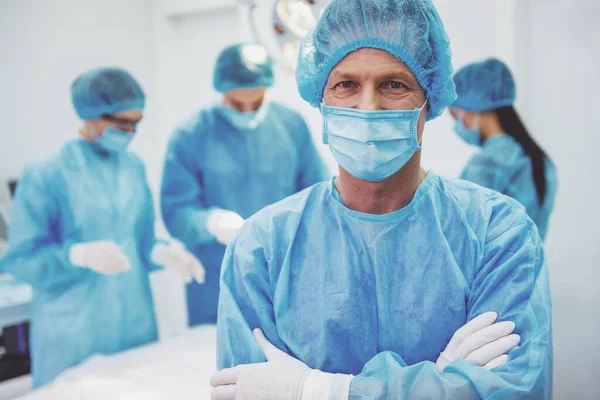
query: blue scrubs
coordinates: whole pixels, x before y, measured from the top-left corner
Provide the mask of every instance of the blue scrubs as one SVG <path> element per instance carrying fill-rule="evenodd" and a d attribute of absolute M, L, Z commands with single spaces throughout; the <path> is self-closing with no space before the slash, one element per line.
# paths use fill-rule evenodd
<path fill-rule="evenodd" d="M 264 207 L 328 178 L 327 170 L 317 152 L 306 124 L 299 114 L 277 103 L 272 103 L 265 118 L 255 130 L 241 131 L 232 126 L 216 106 L 199 112 L 179 127 L 170 141 L 165 163 L 161 192 L 161 207 L 164 222 L 171 235 L 184 243 L 202 262 L 206 270 L 206 282 L 202 285 L 195 282 L 186 285 L 189 324 L 216 323 L 220 269 L 225 249 L 206 229 L 207 216 L 216 208 L 234 211 L 246 219 Z"/>
<path fill-rule="evenodd" d="M 549 217 L 554 206 L 557 187 L 557 178 L 555 166 L 550 160 L 546 159 L 545 177 L 547 184 L 545 199 L 540 205 L 533 177 L 531 159 L 526 155 L 518 142 L 509 135 L 501 134 L 488 139 L 482 144 L 481 151 L 471 159 L 461 174 L 461 178 L 494 190 L 513 198 L 525 207 L 529 216 L 536 224 L 542 238 L 546 238 Z"/>
<path fill-rule="evenodd" d="M 133 153 L 106 153 L 93 143 L 82 139 L 68 141 L 56 152 L 26 167 L 18 184 L 11 212 L 9 232 L 9 249 L 0 262 L 0 269 L 33 286 L 31 333 L 33 387 L 38 387 L 50 381 L 63 371 L 78 364 L 94 353 L 110 354 L 157 340 L 157 330 L 148 273 L 156 267 L 149 261 L 149 254 L 155 243 L 154 228 L 155 218 L 151 195 L 146 181 L 144 165 Z M 105 276 L 88 269 L 73 266 L 69 261 L 69 249 L 72 244 L 99 240 L 111 240 L 118 244 L 130 261 L 131 269 L 114 276 Z"/>
<path fill-rule="evenodd" d="M 552 372 L 551 305 L 547 269 L 542 241 L 534 224 L 518 202 L 498 193 L 461 180 L 441 178 L 430 172 L 418 189 L 411 203 L 398 211 L 383 215 L 366 214 L 345 208 L 332 181 L 321 183 L 265 209 L 249 220 L 227 251 L 224 259 L 219 303 L 217 361 L 219 369 L 265 360 L 252 334 L 252 329 L 261 328 L 271 343 L 310 366 L 327 372 L 353 374 L 349 399 L 530 398 L 552 398 Z M 497 311 L 500 321 L 513 320 L 522 342 L 509 353 L 509 363 L 490 371 L 458 359 L 439 374 L 434 363 L 456 330 L 477 316 L 488 311 Z"/>

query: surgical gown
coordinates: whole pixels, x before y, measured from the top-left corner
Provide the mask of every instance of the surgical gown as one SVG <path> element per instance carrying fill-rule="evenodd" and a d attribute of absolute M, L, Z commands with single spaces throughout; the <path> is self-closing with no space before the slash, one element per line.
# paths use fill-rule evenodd
<path fill-rule="evenodd" d="M 483 143 L 480 153 L 476 154 L 469 162 L 462 173 L 461 178 L 494 190 L 513 198 L 525 207 L 529 216 L 536 224 L 542 238 L 546 238 L 549 217 L 554 205 L 557 186 L 557 179 L 555 167 L 548 158 L 545 163 L 546 193 L 543 203 L 539 204 L 536 188 L 533 177 L 531 159 L 526 155 L 518 142 L 509 135 L 501 134 L 487 140 Z"/>
<path fill-rule="evenodd" d="M 31 336 L 33 386 L 37 387 L 50 381 L 63 371 L 79 363 L 94 353 L 110 354 L 157 340 L 157 330 L 148 273 L 157 267 L 150 262 L 149 254 L 155 243 L 154 228 L 155 217 L 150 192 L 146 182 L 144 166 L 133 153 L 104 153 L 94 144 L 81 138 L 67 142 L 57 151 L 42 160 L 26 167 L 18 184 L 11 212 L 9 232 L 9 250 L 0 261 L 0 268 L 33 286 Z M 109 239 L 119 245 L 130 261 L 130 269 L 115 276 L 105 276 L 86 268 L 74 267 L 69 261 L 69 249 L 72 244 Z"/>
<path fill-rule="evenodd" d="M 349 399 L 393 399 L 552 398 L 552 374 L 551 305 L 547 269 L 542 242 L 535 226 L 518 203 L 508 197 L 465 181 L 441 178 L 430 172 L 418 189 L 411 203 L 398 211 L 383 215 L 365 214 L 345 208 L 332 182 L 324 182 L 263 210 L 251 219 L 228 248 L 223 265 L 218 323 L 217 362 L 219 369 L 250 363 L 263 362 L 264 358 L 252 334 L 252 329 L 260 327 L 273 344 L 314 368 L 333 373 L 353 374 Z M 458 358 L 439 374 L 434 363 L 457 329 L 473 318 L 487 311 L 497 311 L 500 320 L 513 320 L 522 343 L 509 353 L 509 363 L 489 371 Z"/>
<path fill-rule="evenodd" d="M 171 235 L 185 243 L 186 247 L 200 259 L 206 270 L 206 282 L 202 286 L 194 282 L 186 285 L 189 324 L 216 323 L 220 269 L 225 249 L 206 229 L 207 216 L 216 208 L 231 210 L 246 219 L 264 207 L 328 178 L 327 170 L 317 152 L 306 124 L 299 114 L 276 103 L 271 103 L 269 111 L 262 123 L 254 130 L 240 131 L 233 127 L 221 114 L 216 106 L 199 112 L 178 128 L 170 142 L 165 162 L 161 194 L 161 207 L 164 222 Z"/>

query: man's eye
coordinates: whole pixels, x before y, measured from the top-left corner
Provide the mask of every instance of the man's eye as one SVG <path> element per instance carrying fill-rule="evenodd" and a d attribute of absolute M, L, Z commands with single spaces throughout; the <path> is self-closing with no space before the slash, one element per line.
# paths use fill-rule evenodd
<path fill-rule="evenodd" d="M 388 83 L 389 88 L 394 89 L 400 89 L 404 88 L 404 85 L 400 82 L 394 81 L 392 81 Z"/>
<path fill-rule="evenodd" d="M 353 88 L 355 85 L 355 83 L 351 81 L 343 81 L 338 84 L 339 86 L 346 89 L 351 88 Z"/>

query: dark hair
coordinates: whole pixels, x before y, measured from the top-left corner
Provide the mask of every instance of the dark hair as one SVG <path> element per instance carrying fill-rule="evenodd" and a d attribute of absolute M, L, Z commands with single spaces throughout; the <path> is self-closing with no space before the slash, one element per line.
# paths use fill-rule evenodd
<path fill-rule="evenodd" d="M 547 156 L 546 154 L 530 135 L 513 106 L 506 106 L 495 109 L 500 124 L 505 133 L 513 137 L 522 147 L 525 153 L 530 157 L 532 165 L 533 177 L 536 189 L 539 205 L 543 204 L 547 190 L 547 183 L 545 173 L 546 160 Z"/>

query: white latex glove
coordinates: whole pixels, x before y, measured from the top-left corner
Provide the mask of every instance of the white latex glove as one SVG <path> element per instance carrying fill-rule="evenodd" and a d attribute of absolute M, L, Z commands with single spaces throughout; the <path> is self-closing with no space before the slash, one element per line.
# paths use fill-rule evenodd
<path fill-rule="evenodd" d="M 253 400 L 257 399 L 270 400 L 325 400 L 332 399 L 347 400 L 350 383 L 353 376 L 349 375 L 324 373 L 318 370 L 313 370 L 303 363 L 272 345 L 265 337 L 261 329 L 254 329 L 254 335 L 268 361 L 264 363 L 241 365 L 220 371 L 213 375 L 210 382 L 213 387 L 211 394 L 211 400 Z M 339 392 L 330 394 L 330 390 L 338 388 Z M 337 386 L 333 384 L 335 378 Z"/>
<path fill-rule="evenodd" d="M 72 245 L 69 251 L 69 260 L 75 267 L 88 268 L 98 273 L 106 275 L 114 275 L 122 272 L 130 268 L 130 263 L 127 257 L 116 243 L 109 241 L 94 241 L 90 242 L 85 242 Z"/>
<path fill-rule="evenodd" d="M 170 244 L 158 243 L 153 248 L 151 252 L 151 258 L 152 262 L 166 269 L 174 272 L 181 276 L 186 283 L 190 283 L 194 279 L 199 283 L 204 283 L 205 275 L 205 269 L 198 259 L 186 250 L 183 245 L 178 243 Z"/>
<path fill-rule="evenodd" d="M 493 312 L 487 312 L 475 318 L 457 330 L 444 351 L 440 355 L 436 362 L 436 367 L 439 372 L 443 372 L 446 366 L 458 358 L 462 358 L 466 361 L 489 370 L 507 363 L 508 359 L 507 353 L 519 344 L 520 340 L 520 336 L 516 334 L 512 334 L 515 328 L 515 324 L 510 321 L 506 321 L 498 323 L 494 323 L 497 318 L 497 313 Z"/>
<path fill-rule="evenodd" d="M 243 218 L 235 212 L 221 209 L 217 209 L 208 216 L 207 223 L 207 230 L 216 238 L 218 242 L 224 245 L 228 245 L 233 239 L 244 223 Z"/>

